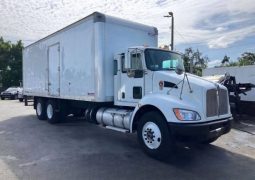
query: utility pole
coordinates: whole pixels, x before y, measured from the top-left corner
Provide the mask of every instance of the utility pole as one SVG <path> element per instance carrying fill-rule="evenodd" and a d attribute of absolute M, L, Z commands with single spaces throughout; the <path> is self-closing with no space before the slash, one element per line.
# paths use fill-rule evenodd
<path fill-rule="evenodd" d="M 174 19 L 173 12 L 168 12 L 168 15 L 163 16 L 169 18 L 171 17 L 171 42 L 170 47 L 171 45 L 171 50 L 174 50 Z"/>

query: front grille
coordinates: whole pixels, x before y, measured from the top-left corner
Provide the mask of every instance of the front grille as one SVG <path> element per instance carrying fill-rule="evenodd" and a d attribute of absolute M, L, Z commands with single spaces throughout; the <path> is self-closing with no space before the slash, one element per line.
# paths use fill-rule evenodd
<path fill-rule="evenodd" d="M 223 89 L 219 89 L 219 115 L 227 114 L 228 112 L 228 103 L 229 105 L 228 98 L 228 94 L 227 90 Z"/>
<path fill-rule="evenodd" d="M 218 115 L 218 111 L 217 98 L 217 90 L 215 89 L 211 89 L 207 91 L 206 98 L 206 111 L 207 117 L 210 117 Z"/>
<path fill-rule="evenodd" d="M 227 90 L 223 89 L 211 89 L 207 91 L 206 96 L 206 113 L 207 117 L 217 116 L 220 115 L 227 114 L 228 112 L 228 94 Z"/>

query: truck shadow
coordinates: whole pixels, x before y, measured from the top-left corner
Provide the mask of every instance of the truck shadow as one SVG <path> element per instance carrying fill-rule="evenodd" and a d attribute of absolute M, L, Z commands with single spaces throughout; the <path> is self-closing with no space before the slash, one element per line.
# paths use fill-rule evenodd
<path fill-rule="evenodd" d="M 136 134 L 124 134 L 99 127 L 95 125 L 85 122 L 84 119 L 70 118 L 64 123 L 55 125 L 51 125 L 46 122 L 37 120 L 35 115 L 29 115 L 25 116 L 19 116 L 0 121 L 0 141 L 1 147 L 0 158 L 6 162 L 14 173 L 23 178 L 28 174 L 32 179 L 36 178 L 38 174 L 45 174 L 45 177 L 57 179 L 70 179 L 73 177 L 78 177 L 75 179 L 85 179 L 89 177 L 93 179 L 216 179 L 253 179 L 255 175 L 254 169 L 255 165 L 255 154 L 253 158 L 232 152 L 229 150 L 213 145 L 204 146 L 200 145 L 195 145 L 187 147 L 179 146 L 172 152 L 170 157 L 163 160 L 157 160 L 149 157 L 143 153 L 136 139 Z M 11 157 L 15 160 L 5 159 L 6 154 Z M 66 164 L 70 164 L 67 169 Z"/>
<path fill-rule="evenodd" d="M 255 116 L 251 116 L 244 114 L 240 114 L 242 115 L 235 116 L 234 119 L 233 124 L 233 128 L 237 129 L 238 130 L 243 131 L 250 134 L 255 135 Z"/>

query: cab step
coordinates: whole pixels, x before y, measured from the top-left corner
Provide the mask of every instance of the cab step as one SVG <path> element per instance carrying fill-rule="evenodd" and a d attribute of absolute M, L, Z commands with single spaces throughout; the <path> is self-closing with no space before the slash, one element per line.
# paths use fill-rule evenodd
<path fill-rule="evenodd" d="M 110 126 L 105 126 L 105 128 L 117 131 L 124 133 L 129 133 L 129 130 L 116 127 Z"/>

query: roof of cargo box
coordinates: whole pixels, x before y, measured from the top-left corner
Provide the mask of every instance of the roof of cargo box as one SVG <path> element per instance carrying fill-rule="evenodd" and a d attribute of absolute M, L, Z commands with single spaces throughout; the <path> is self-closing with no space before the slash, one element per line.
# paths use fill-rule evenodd
<path fill-rule="evenodd" d="M 32 43 L 25 47 L 26 48 L 31 46 L 39 42 L 55 35 L 59 33 L 67 30 L 70 28 L 80 24 L 81 23 L 85 21 L 90 20 L 92 19 L 94 23 L 99 22 L 111 22 L 138 29 L 145 30 L 153 30 L 152 35 L 158 35 L 158 31 L 156 27 L 145 25 L 143 24 L 130 21 L 115 17 L 111 16 L 99 12 L 95 12 L 91 14 L 69 25 L 47 36 Z"/>

